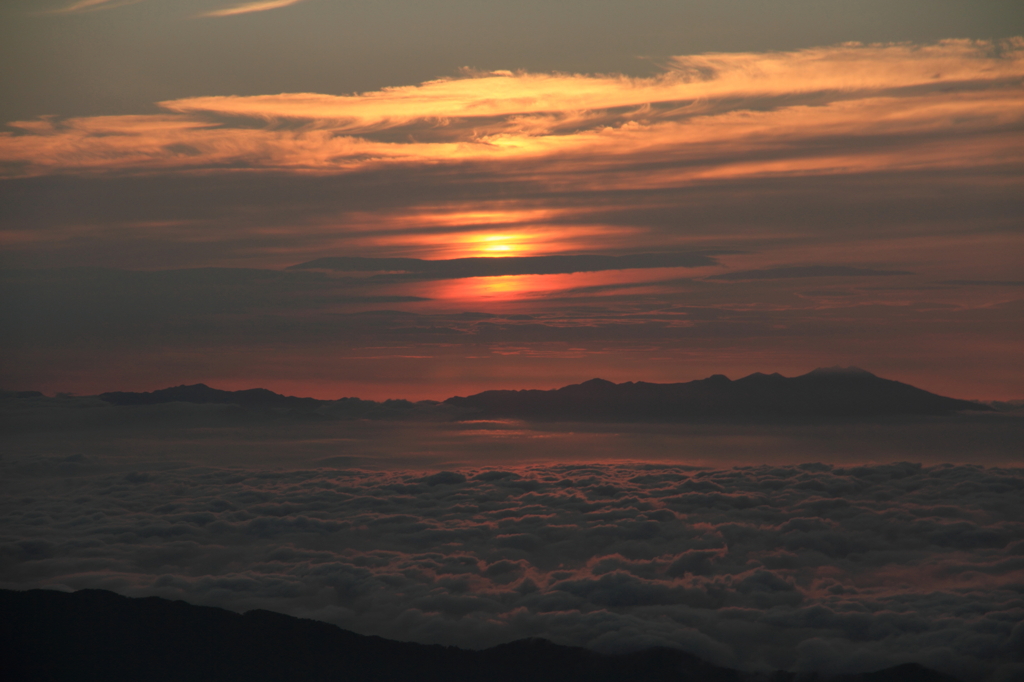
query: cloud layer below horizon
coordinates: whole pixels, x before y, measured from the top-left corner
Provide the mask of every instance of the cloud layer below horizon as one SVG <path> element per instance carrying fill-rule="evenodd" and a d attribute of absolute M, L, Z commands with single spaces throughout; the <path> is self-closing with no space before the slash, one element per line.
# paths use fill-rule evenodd
<path fill-rule="evenodd" d="M 531 635 L 612 652 L 661 645 L 683 648 L 719 664 L 751 668 L 857 673 L 913 660 L 963 679 L 1008 680 L 1022 669 L 1024 538 L 1020 504 L 1024 481 L 1020 470 L 963 465 L 792 465 L 704 468 L 666 463 L 574 463 L 479 467 L 427 472 L 186 464 L 149 456 L 116 460 L 104 455 L 21 455 L 4 461 L 0 585 L 22 589 L 36 586 L 99 587 L 130 595 L 154 595 L 240 610 L 268 608 L 386 637 L 480 647 Z"/>

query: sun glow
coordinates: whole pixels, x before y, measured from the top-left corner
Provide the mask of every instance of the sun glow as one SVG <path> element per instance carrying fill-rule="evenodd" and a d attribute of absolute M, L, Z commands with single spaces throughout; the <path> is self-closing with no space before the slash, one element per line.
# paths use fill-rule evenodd
<path fill-rule="evenodd" d="M 559 237 L 555 230 L 549 232 L 533 228 L 525 230 L 486 231 L 476 232 L 411 235 L 403 235 L 384 239 L 386 246 L 393 248 L 400 245 L 417 246 L 415 256 L 429 258 L 517 257 L 541 255 L 562 250 Z"/>
<path fill-rule="evenodd" d="M 511 234 L 498 233 L 491 234 L 472 235 L 467 241 L 467 246 L 474 246 L 481 256 L 510 256 L 525 255 L 533 251 L 531 245 L 523 242 L 523 235 L 513 233 Z"/>
<path fill-rule="evenodd" d="M 514 275 L 444 280 L 418 285 L 417 292 L 436 301 L 445 302 L 499 303 L 542 299 L 553 296 L 571 297 L 588 288 L 597 287 L 604 289 L 603 295 L 614 295 L 620 293 L 615 286 L 620 285 L 632 292 L 659 292 L 662 280 L 681 277 L 688 269 L 670 268 L 652 268 L 627 270 L 534 275 Z M 590 291 L 590 296 L 603 294 Z"/>
<path fill-rule="evenodd" d="M 572 211 L 559 211 L 558 222 L 553 221 L 555 211 L 540 211 L 528 209 L 512 209 L 504 211 L 470 212 L 387 213 L 381 216 L 345 215 L 346 230 L 358 230 L 363 235 L 344 234 L 345 248 L 375 251 L 385 249 L 390 253 L 415 258 L 436 259 L 539 256 L 588 252 L 598 243 L 604 248 L 636 248 L 643 243 L 643 231 L 633 227 L 611 226 L 590 223 L 587 215 L 580 215 L 574 225 Z"/>

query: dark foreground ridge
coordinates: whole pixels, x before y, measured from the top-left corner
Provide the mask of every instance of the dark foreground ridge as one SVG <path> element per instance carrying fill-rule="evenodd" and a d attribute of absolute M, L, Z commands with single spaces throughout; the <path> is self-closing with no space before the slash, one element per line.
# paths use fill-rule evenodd
<path fill-rule="evenodd" d="M 580 648 L 560 646 L 541 639 L 522 640 L 480 651 L 393 641 L 349 632 L 325 623 L 259 610 L 242 614 L 153 597 L 133 599 L 102 590 L 83 590 L 73 593 L 44 590 L 15 591 L 0 589 L 0 659 L 6 680 L 129 681 L 161 682 L 175 680 L 231 682 L 302 681 L 389 682 L 393 681 L 526 682 L 619 682 L 630 680 L 688 682 L 824 682 L 953 682 L 951 678 L 912 663 L 876 672 L 827 678 L 783 672 L 756 675 L 714 666 L 682 651 L 662 648 L 609 657 Z"/>
<path fill-rule="evenodd" d="M 598 379 L 553 390 L 489 391 L 467 397 L 453 397 L 444 402 L 457 407 L 471 409 L 484 416 L 547 420 L 587 420 L 669 422 L 696 419 L 800 419 L 878 417 L 910 415 L 944 415 L 963 410 L 992 410 L 988 406 L 973 402 L 940 396 L 897 381 L 883 379 L 858 368 L 833 368 L 815 370 L 802 376 L 788 378 L 776 373 L 769 375 L 756 373 L 735 381 L 720 374 L 687 383 L 659 384 L 640 382 L 614 383 Z"/>

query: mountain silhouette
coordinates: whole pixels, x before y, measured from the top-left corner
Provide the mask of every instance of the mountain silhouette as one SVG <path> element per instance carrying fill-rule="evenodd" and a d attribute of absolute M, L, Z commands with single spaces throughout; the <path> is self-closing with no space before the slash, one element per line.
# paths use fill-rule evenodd
<path fill-rule="evenodd" d="M 481 651 L 395 641 L 352 633 L 326 623 L 259 610 L 243 614 L 154 597 L 132 599 L 104 590 L 83 590 L 72 593 L 36 589 L 23 592 L 0 589 L 0 654 L 5 679 L 12 682 L 31 681 L 118 682 L 124 681 L 257 682 L 297 681 L 382 682 L 400 681 L 519 682 L 619 682 L 626 680 L 697 682 L 795 681 L 813 679 L 786 672 L 757 676 L 716 666 L 680 650 L 657 648 L 623 655 L 603 655 L 585 649 L 557 645 L 542 639 L 520 640 Z M 813 676 L 815 682 L 953 682 L 947 677 L 913 663 L 875 672 L 831 678 Z"/>
<path fill-rule="evenodd" d="M 368 401 L 350 397 L 332 401 L 281 395 L 262 388 L 234 391 L 217 390 L 204 384 L 184 385 L 145 393 L 111 392 L 100 394 L 99 399 L 116 406 L 142 406 L 178 402 L 208 404 L 230 404 L 257 410 L 285 412 L 319 418 L 404 419 L 429 411 L 452 419 L 467 415 L 538 420 L 668 422 L 707 419 L 776 420 L 780 419 L 857 418 L 909 415 L 944 415 L 963 410 L 993 411 L 991 407 L 980 403 L 940 396 L 897 381 L 883 379 L 856 367 L 820 368 L 798 377 L 756 373 L 734 381 L 719 373 L 703 380 L 670 384 L 639 382 L 613 383 L 599 378 L 553 390 L 492 390 L 465 397 L 452 397 L 440 405 L 429 400 L 414 404 L 406 400 Z"/>
<path fill-rule="evenodd" d="M 819 368 L 801 376 L 788 378 L 781 375 L 756 373 L 734 381 L 720 374 L 687 383 L 661 384 L 641 382 L 614 383 L 599 379 L 552 390 L 492 390 L 469 396 L 449 398 L 446 403 L 489 417 L 508 417 L 541 420 L 590 420 L 671 422 L 698 419 L 793 419 L 878 417 L 904 415 L 944 415 L 963 410 L 992 411 L 987 405 L 937 395 L 900 382 L 883 379 L 858 368 Z"/>
<path fill-rule="evenodd" d="M 236 391 L 226 391 L 212 388 L 203 384 L 185 385 L 145 393 L 117 392 L 100 393 L 99 398 L 114 405 L 152 405 L 173 402 L 181 402 L 205 404 L 236 404 L 244 407 L 285 408 L 304 410 L 315 410 L 325 402 L 312 398 L 303 398 L 281 395 L 266 389 L 258 388 Z"/>

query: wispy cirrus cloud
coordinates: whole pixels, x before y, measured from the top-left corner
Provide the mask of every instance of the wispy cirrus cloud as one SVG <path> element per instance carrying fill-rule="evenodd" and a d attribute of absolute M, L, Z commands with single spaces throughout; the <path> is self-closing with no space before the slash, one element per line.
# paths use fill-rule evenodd
<path fill-rule="evenodd" d="M 260 0 L 252 2 L 247 2 L 222 9 L 209 11 L 198 15 L 202 17 L 225 17 L 277 9 L 296 4 L 304 0 Z M 142 2 L 145 0 L 79 0 L 67 6 L 46 12 L 50 14 L 64 14 L 79 13 L 110 9 Z"/>
<path fill-rule="evenodd" d="M 109 9 L 138 3 L 145 0 L 80 0 L 65 7 L 49 11 L 50 14 L 65 14 L 86 12 Z"/>
<path fill-rule="evenodd" d="M 261 0 L 254 2 L 249 2 L 237 5 L 224 9 L 207 12 L 199 15 L 203 17 L 224 17 L 271 10 L 285 7 L 296 4 L 304 0 Z"/>

